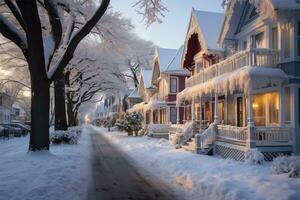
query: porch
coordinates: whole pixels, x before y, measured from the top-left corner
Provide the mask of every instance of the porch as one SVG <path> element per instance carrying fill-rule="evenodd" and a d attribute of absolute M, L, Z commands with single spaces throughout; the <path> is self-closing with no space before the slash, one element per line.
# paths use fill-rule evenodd
<path fill-rule="evenodd" d="M 266 159 L 271 159 L 275 156 L 282 153 L 284 154 L 292 152 L 292 137 L 293 129 L 290 122 L 291 118 L 290 88 L 285 85 L 287 77 L 285 73 L 277 67 L 278 57 L 276 51 L 267 49 L 252 49 L 238 53 L 219 63 L 199 71 L 199 73 L 186 80 L 187 88 L 177 96 L 177 107 L 184 107 L 184 121 L 193 121 L 197 123 L 199 127 L 199 131 L 195 138 L 195 151 L 199 153 L 213 153 L 239 160 L 243 160 L 246 151 L 251 148 L 258 148 L 264 154 Z"/>

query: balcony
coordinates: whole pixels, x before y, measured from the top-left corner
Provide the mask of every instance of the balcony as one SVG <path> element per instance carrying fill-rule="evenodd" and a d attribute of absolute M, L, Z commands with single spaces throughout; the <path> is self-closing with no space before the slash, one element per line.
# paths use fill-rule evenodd
<path fill-rule="evenodd" d="M 224 60 L 207 68 L 199 71 L 200 72 L 186 80 L 186 87 L 190 87 L 199 84 L 203 83 L 226 73 L 229 73 L 246 66 L 269 67 L 276 67 L 279 62 L 279 54 L 277 50 L 260 48 L 261 49 L 252 49 L 239 52 Z"/>

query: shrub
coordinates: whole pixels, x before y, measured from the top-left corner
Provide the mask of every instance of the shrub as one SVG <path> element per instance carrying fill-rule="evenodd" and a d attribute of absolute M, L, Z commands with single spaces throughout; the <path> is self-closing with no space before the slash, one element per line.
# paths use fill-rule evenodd
<path fill-rule="evenodd" d="M 262 164 L 264 161 L 264 155 L 256 148 L 254 149 L 249 149 L 245 154 L 245 162 L 249 164 Z"/>
<path fill-rule="evenodd" d="M 128 134 L 128 136 L 135 134 L 136 136 L 145 132 L 141 131 L 142 129 L 143 115 L 140 113 L 134 112 L 132 113 L 126 113 L 124 117 L 124 119 L 120 119 L 117 123 L 116 125 L 118 126 L 119 130 L 124 131 L 126 131 Z"/>
<path fill-rule="evenodd" d="M 300 156 L 280 156 L 282 157 L 278 157 L 273 160 L 271 168 L 273 174 L 282 174 L 287 173 L 291 179 L 292 178 L 299 177 L 300 175 Z"/>
<path fill-rule="evenodd" d="M 77 127 L 71 127 L 66 131 L 51 131 L 50 134 L 50 142 L 53 144 L 77 144 L 80 136 L 81 134 L 81 128 Z"/>

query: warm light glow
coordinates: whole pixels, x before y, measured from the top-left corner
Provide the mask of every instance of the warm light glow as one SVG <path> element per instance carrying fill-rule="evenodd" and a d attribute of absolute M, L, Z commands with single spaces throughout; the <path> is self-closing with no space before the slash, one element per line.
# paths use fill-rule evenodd
<path fill-rule="evenodd" d="M 252 104 L 253 108 L 258 108 L 260 106 L 258 104 L 254 103 L 253 102 L 253 106 Z"/>
<path fill-rule="evenodd" d="M 23 94 L 25 97 L 30 97 L 31 96 L 31 92 L 29 91 L 24 91 Z"/>
<path fill-rule="evenodd" d="M 91 121 L 91 119 L 90 119 L 89 115 L 85 115 L 85 123 L 90 123 Z"/>

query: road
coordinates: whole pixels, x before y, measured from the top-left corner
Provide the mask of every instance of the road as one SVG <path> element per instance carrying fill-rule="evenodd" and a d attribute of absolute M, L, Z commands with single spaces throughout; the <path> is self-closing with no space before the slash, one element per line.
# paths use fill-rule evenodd
<path fill-rule="evenodd" d="M 166 200 L 174 200 L 176 199 L 167 185 L 153 178 L 145 171 L 135 166 L 131 159 L 112 144 L 100 134 L 93 133 L 91 134 L 92 146 L 92 175 L 93 179 L 91 191 L 88 198 L 90 200 Z"/>

